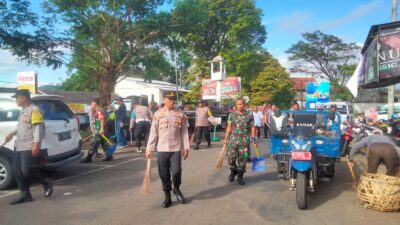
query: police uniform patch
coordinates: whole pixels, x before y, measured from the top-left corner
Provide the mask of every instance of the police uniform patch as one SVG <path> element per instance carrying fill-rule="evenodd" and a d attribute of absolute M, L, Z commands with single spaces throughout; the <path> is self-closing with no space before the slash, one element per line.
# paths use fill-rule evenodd
<path fill-rule="evenodd" d="M 31 114 L 31 123 L 34 124 L 42 124 L 44 122 L 42 113 L 37 109 L 34 109 Z"/>

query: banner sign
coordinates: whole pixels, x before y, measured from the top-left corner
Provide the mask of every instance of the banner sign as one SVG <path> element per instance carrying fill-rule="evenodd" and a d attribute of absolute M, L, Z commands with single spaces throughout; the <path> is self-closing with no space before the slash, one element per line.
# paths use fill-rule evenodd
<path fill-rule="evenodd" d="M 330 96 L 329 92 L 330 88 L 330 82 L 310 82 L 306 84 L 306 110 L 316 110 L 318 106 L 323 104 L 329 102 Z"/>
<path fill-rule="evenodd" d="M 216 90 L 217 86 L 217 82 L 215 80 L 207 79 L 203 79 L 202 84 L 202 99 L 205 100 L 216 100 L 217 98 Z"/>
<path fill-rule="evenodd" d="M 26 89 L 30 90 L 31 94 L 33 94 L 37 93 L 37 76 L 36 72 L 32 71 L 28 71 L 30 72 L 21 72 L 17 73 L 17 88 L 20 89 Z"/>
<path fill-rule="evenodd" d="M 400 23 L 396 22 L 392 23 L 371 26 L 371 31 L 369 32 L 365 46 L 362 51 L 362 59 L 365 60 L 362 65 L 362 69 L 359 74 L 359 85 L 364 88 L 375 88 L 389 86 L 400 82 Z"/>
<path fill-rule="evenodd" d="M 69 103 L 67 104 L 74 113 L 85 113 L 85 104 L 81 103 Z"/>
<path fill-rule="evenodd" d="M 235 98 L 239 96 L 241 91 L 241 78 L 239 77 L 229 77 L 223 80 L 222 81 L 222 98 L 224 99 Z M 204 79 L 202 82 L 202 99 L 205 100 L 217 100 L 217 81 L 209 79 Z"/>

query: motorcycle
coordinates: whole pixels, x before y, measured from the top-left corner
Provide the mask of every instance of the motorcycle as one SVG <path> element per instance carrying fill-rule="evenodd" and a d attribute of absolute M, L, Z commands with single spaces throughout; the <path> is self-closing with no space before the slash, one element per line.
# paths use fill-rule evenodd
<path fill-rule="evenodd" d="M 307 192 L 314 192 L 318 179 L 325 177 L 330 178 L 334 176 L 335 170 L 335 163 L 340 157 L 340 128 L 336 125 L 327 126 L 328 122 L 328 112 L 292 111 L 287 112 L 293 116 L 293 126 L 286 135 L 272 133 L 271 142 L 271 153 L 278 162 L 278 172 L 284 174 L 288 171 L 288 176 L 290 180 L 290 190 L 296 191 L 296 202 L 299 209 L 305 209 L 307 206 Z M 327 129 L 321 129 L 317 128 L 320 123 Z M 340 125 L 340 115 L 336 114 L 339 118 Z M 284 168 L 285 164 L 288 167 Z"/>
<path fill-rule="evenodd" d="M 341 155 L 342 157 L 346 156 L 349 152 L 349 145 L 353 139 L 353 130 L 351 126 L 349 125 L 343 125 L 341 137 Z"/>

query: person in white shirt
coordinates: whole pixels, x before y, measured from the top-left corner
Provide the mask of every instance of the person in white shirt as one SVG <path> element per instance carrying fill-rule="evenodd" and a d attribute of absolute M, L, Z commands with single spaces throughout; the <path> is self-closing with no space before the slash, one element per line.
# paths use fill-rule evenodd
<path fill-rule="evenodd" d="M 259 140 L 260 138 L 260 132 L 261 128 L 263 125 L 263 114 L 257 107 L 253 107 L 254 126 L 255 127 L 257 131 L 257 136 Z"/>

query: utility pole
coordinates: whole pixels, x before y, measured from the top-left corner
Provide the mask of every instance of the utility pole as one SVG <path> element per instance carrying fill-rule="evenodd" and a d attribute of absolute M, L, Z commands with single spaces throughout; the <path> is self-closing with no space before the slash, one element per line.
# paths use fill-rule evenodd
<path fill-rule="evenodd" d="M 396 86 L 392 85 L 388 87 L 388 118 L 389 120 L 391 116 L 394 112 L 394 97 L 395 87 Z M 391 20 L 392 22 L 396 22 L 397 20 L 397 0 L 392 0 L 392 11 Z"/>

